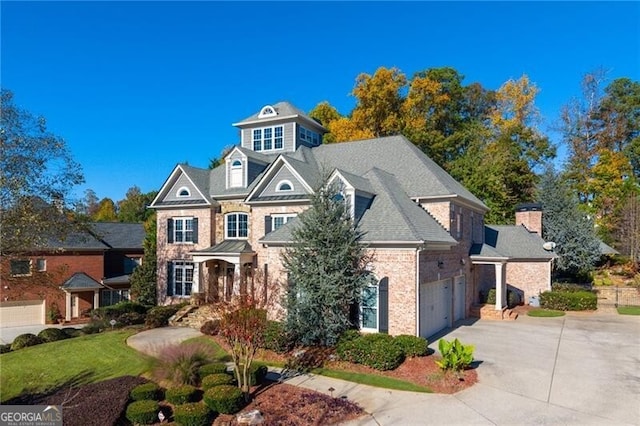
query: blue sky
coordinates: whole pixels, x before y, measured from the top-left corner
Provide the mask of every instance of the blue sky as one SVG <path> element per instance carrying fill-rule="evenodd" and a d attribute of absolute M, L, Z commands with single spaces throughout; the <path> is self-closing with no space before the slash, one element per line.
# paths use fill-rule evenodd
<path fill-rule="evenodd" d="M 496 89 L 505 81 L 526 74 L 541 90 L 536 103 L 542 115 L 541 130 L 547 132 L 556 121 L 561 106 L 579 93 L 581 76 L 600 67 L 608 70 L 609 79 L 624 77 L 640 80 L 640 7 L 638 2 L 184 2 L 1 2 L 1 85 L 14 92 L 16 103 L 32 112 L 46 116 L 50 129 L 65 139 L 76 161 L 81 164 L 87 182 L 75 191 L 79 197 L 90 187 L 101 198 L 123 199 L 127 190 L 134 185 L 146 192 L 159 189 L 179 161 L 203 168 L 226 146 L 239 142 L 237 130 L 230 125 L 258 111 L 264 105 L 287 100 L 306 112 L 325 99 L 346 115 L 356 103 L 351 94 L 358 73 L 374 73 L 379 66 L 397 67 L 408 76 L 431 67 L 451 66 L 465 76 L 464 83 L 480 82 L 485 88 Z"/>

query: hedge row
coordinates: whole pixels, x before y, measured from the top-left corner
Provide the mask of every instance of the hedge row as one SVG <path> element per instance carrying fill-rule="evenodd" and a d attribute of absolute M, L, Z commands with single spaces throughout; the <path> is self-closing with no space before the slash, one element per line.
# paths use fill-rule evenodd
<path fill-rule="evenodd" d="M 542 308 L 549 309 L 567 311 L 597 310 L 597 295 L 590 291 L 579 290 L 579 291 L 571 290 L 573 291 L 547 291 L 540 294 L 540 304 Z"/>
<path fill-rule="evenodd" d="M 354 363 L 366 365 L 378 370 L 393 370 L 403 363 L 406 357 L 423 356 L 428 353 L 428 341 L 420 337 L 405 335 L 394 337 L 390 335 L 381 333 L 376 333 L 360 335 L 357 331 L 351 330 L 344 334 L 336 346 L 336 353 L 342 360 Z"/>

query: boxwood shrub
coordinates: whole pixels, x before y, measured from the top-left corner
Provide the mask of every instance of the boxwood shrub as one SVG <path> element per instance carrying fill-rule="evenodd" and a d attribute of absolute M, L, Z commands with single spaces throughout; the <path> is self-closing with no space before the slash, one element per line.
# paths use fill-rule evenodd
<path fill-rule="evenodd" d="M 212 421 L 213 413 L 209 407 L 203 403 L 187 403 L 174 407 L 173 416 L 176 423 L 181 426 L 202 426 L 211 425 Z"/>
<path fill-rule="evenodd" d="M 11 350 L 13 351 L 21 349 L 25 347 L 37 345 L 43 343 L 42 339 L 36 335 L 31 333 L 26 333 L 17 336 L 14 340 L 11 345 Z"/>
<path fill-rule="evenodd" d="M 165 393 L 165 398 L 168 402 L 172 404 L 177 405 L 188 403 L 196 401 L 197 393 L 198 392 L 197 388 L 191 385 L 183 385 L 176 387 L 167 389 Z"/>
<path fill-rule="evenodd" d="M 209 363 L 204 365 L 199 368 L 198 373 L 201 380 L 208 375 L 213 374 L 227 373 L 227 365 L 224 363 Z"/>
<path fill-rule="evenodd" d="M 255 386 L 262 383 L 266 377 L 268 370 L 267 366 L 261 364 L 253 363 L 249 370 L 250 386 Z"/>
<path fill-rule="evenodd" d="M 399 335 L 394 338 L 396 343 L 402 350 L 406 357 L 419 357 L 427 355 L 428 351 L 428 342 L 426 338 L 410 335 Z"/>
<path fill-rule="evenodd" d="M 405 360 L 405 355 L 402 348 L 395 341 L 393 337 L 387 334 L 379 333 L 361 335 L 353 340 L 344 340 L 338 343 L 336 347 L 336 352 L 341 359 L 345 361 L 366 365 L 378 370 L 392 370 L 398 367 Z"/>
<path fill-rule="evenodd" d="M 82 329 L 80 329 L 72 327 L 65 327 L 61 329 L 69 338 L 73 338 L 81 336 L 83 334 Z"/>
<path fill-rule="evenodd" d="M 555 310 L 572 311 L 593 310 L 597 309 L 597 295 L 590 291 L 547 291 L 540 294 L 540 304 L 542 308 Z"/>
<path fill-rule="evenodd" d="M 144 400 L 154 400 L 158 401 L 162 399 L 162 391 L 156 383 L 152 382 L 149 382 L 144 384 L 139 385 L 131 390 L 130 394 L 131 399 L 135 401 Z"/>
<path fill-rule="evenodd" d="M 128 405 L 126 412 L 126 418 L 134 424 L 140 424 L 147 425 L 156 423 L 158 420 L 159 405 L 157 401 L 153 400 L 138 400 L 140 401 L 135 401 Z"/>
<path fill-rule="evenodd" d="M 224 373 L 219 373 L 215 374 L 210 374 L 204 377 L 201 382 L 201 386 L 203 390 L 207 390 L 213 387 L 223 385 L 231 385 L 235 383 L 234 377 L 228 374 Z"/>
<path fill-rule="evenodd" d="M 69 337 L 65 332 L 58 328 L 46 328 L 39 332 L 38 335 L 42 340 L 42 341 L 46 343 L 48 342 L 52 342 L 65 339 Z"/>
<path fill-rule="evenodd" d="M 242 392 L 238 387 L 230 385 L 219 385 L 211 388 L 205 391 L 203 398 L 204 401 L 207 406 L 214 411 L 224 414 L 233 414 L 241 410 L 244 405 L 244 397 Z"/>
<path fill-rule="evenodd" d="M 3 344 L 1 345 L 0 346 L 0 354 L 2 354 L 7 353 L 11 351 L 11 344 Z"/>

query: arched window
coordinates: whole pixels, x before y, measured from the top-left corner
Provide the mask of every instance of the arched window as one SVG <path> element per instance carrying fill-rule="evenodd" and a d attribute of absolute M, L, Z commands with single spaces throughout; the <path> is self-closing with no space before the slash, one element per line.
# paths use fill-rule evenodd
<path fill-rule="evenodd" d="M 276 109 L 269 105 L 265 105 L 261 110 L 258 116 L 258 118 L 264 118 L 268 117 L 277 116 L 277 114 Z"/>
<path fill-rule="evenodd" d="M 278 192 L 287 191 L 291 191 L 293 190 L 293 186 L 291 182 L 287 180 L 282 180 L 284 181 L 280 181 L 276 187 L 276 191 Z"/>
<path fill-rule="evenodd" d="M 225 216 L 225 234 L 227 239 L 244 239 L 248 238 L 248 214 L 244 213 L 230 213 Z"/>
<path fill-rule="evenodd" d="M 190 192 L 188 188 L 186 187 L 182 187 L 177 191 L 176 196 L 179 197 L 188 197 L 190 196 Z"/>

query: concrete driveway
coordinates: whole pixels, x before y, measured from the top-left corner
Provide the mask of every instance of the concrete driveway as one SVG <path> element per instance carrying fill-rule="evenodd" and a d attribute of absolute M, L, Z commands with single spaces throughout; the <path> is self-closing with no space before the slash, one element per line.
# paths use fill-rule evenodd
<path fill-rule="evenodd" d="M 482 320 L 466 323 L 447 333 L 443 338 L 450 340 L 456 337 L 464 343 L 475 345 L 475 359 L 481 363 L 478 368 L 479 384 L 453 395 L 440 395 L 384 390 L 342 381 L 328 380 L 320 376 L 303 376 L 291 379 L 290 383 L 327 393 L 329 387 L 335 388 L 334 395 L 343 395 L 362 406 L 371 416 L 347 424 L 355 425 L 507 425 L 640 425 L 640 317 L 596 314 L 570 314 L 559 318 L 533 318 L 525 316 L 513 321 L 498 321 Z M 437 339 L 429 345 L 437 350 Z"/>

